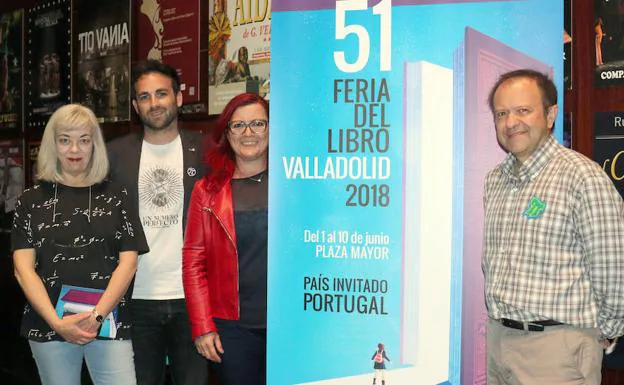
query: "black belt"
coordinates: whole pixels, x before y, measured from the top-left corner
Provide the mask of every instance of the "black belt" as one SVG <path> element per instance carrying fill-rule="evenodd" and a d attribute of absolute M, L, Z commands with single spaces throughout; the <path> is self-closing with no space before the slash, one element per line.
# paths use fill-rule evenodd
<path fill-rule="evenodd" d="M 499 321 L 502 325 L 509 328 L 521 330 L 536 331 L 544 331 L 544 327 L 563 325 L 563 323 L 553 320 L 547 320 L 524 322 L 518 321 L 505 318 L 501 318 Z"/>

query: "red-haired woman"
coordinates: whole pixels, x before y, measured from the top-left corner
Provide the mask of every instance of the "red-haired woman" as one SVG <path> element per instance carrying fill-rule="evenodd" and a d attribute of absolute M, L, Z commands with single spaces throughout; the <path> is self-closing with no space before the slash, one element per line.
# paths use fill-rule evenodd
<path fill-rule="evenodd" d="M 267 275 L 268 132 L 269 122 L 268 103 L 258 95 L 247 93 L 236 96 L 227 104 L 218 120 L 215 129 L 207 136 L 206 155 L 207 175 L 195 184 L 190 202 L 183 254 L 183 281 L 193 336 L 198 352 L 215 363 L 220 385 L 266 384 L 266 309 Z"/>

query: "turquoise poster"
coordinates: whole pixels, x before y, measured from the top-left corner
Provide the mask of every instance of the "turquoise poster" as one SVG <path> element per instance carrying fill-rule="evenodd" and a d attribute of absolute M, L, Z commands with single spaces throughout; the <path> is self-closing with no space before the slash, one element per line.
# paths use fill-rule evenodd
<path fill-rule="evenodd" d="M 563 78 L 563 8 L 560 0 L 493 1 L 339 0 L 272 0 L 269 224 L 268 385 L 310 384 L 485 384 L 485 314 L 481 262 L 483 181 L 486 173 L 506 156 L 497 144 L 492 118 L 487 103 L 488 92 L 500 74 L 517 68 L 533 68 L 548 74 L 562 90 Z M 562 117 L 556 121 L 556 137 L 561 137 Z"/>

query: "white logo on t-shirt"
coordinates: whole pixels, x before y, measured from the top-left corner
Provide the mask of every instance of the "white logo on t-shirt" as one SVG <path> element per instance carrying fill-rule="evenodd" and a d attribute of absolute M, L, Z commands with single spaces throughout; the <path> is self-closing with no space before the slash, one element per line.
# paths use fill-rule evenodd
<path fill-rule="evenodd" d="M 176 176 L 175 170 L 170 168 L 156 167 L 148 170 L 142 174 L 139 180 L 139 190 L 141 195 L 140 200 L 146 204 L 150 209 L 155 210 L 170 208 L 180 203 L 183 198 L 183 187 L 180 183 L 179 176 Z"/>

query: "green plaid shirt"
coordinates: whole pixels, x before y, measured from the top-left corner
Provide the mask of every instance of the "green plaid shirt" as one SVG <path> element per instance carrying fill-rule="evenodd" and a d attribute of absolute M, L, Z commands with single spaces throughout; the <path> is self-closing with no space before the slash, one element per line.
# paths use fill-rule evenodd
<path fill-rule="evenodd" d="M 599 327 L 605 336 L 612 337 L 624 334 L 624 206 L 621 198 L 610 179 L 596 163 L 582 155 L 559 145 L 553 137 L 549 137 L 515 173 L 515 157 L 511 154 L 486 177 L 484 198 L 485 214 L 484 247 L 482 265 L 485 276 L 485 295 L 489 316 L 494 319 L 507 318 L 523 321 L 551 319 L 579 327 Z"/>

